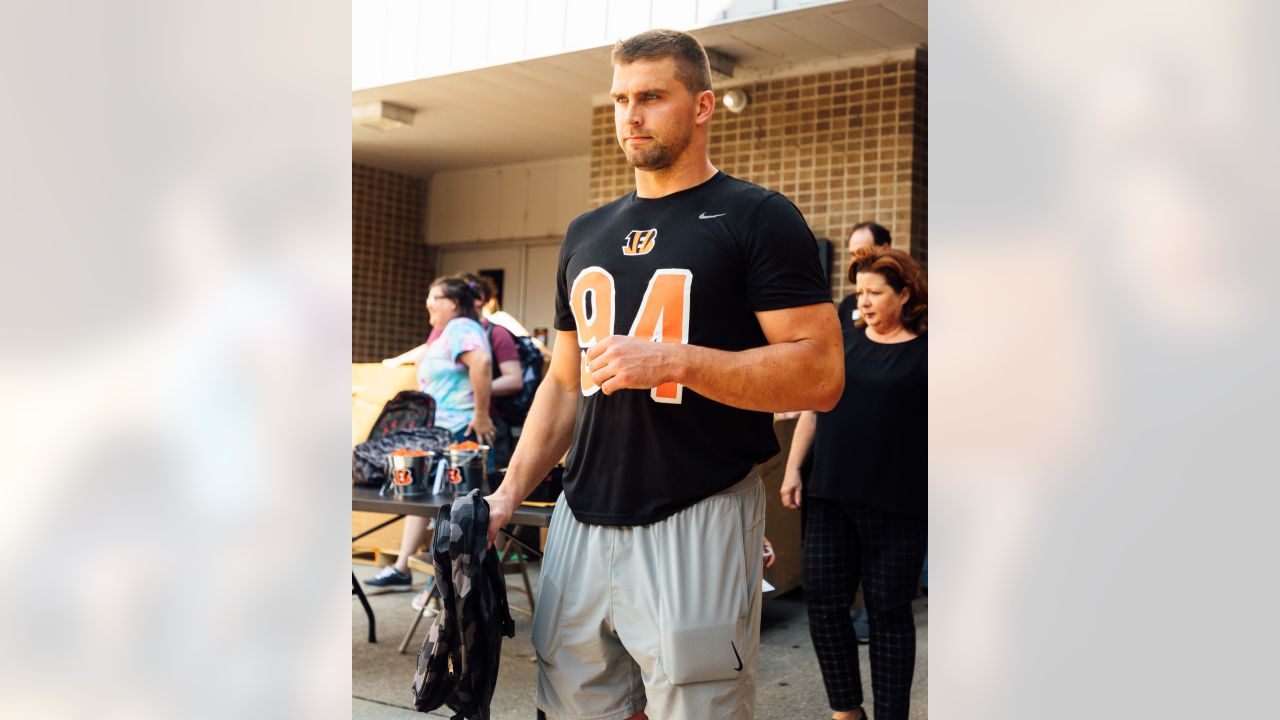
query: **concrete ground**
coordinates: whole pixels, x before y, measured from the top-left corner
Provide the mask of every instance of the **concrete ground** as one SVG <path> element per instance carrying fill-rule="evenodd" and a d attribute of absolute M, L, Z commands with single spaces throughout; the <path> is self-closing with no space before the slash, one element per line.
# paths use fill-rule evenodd
<path fill-rule="evenodd" d="M 353 595 L 352 606 L 353 651 L 352 656 L 353 678 L 352 718 L 359 720 L 387 720 L 422 717 L 412 707 L 411 686 L 417 652 L 430 621 L 424 617 L 404 655 L 396 653 L 401 640 L 411 624 L 414 612 L 408 605 L 414 593 L 396 592 L 369 596 L 377 621 L 378 643 L 367 644 L 367 621 L 362 607 Z M 801 591 L 764 601 L 762 610 L 761 653 L 757 681 L 757 717 L 761 720 L 830 719 L 830 711 L 809 636 L 807 616 Z M 537 670 L 530 641 L 530 618 L 515 612 L 516 637 L 504 640 L 500 673 L 491 710 L 493 720 L 534 720 Z M 928 681 L 927 666 L 928 632 L 927 597 L 915 602 L 918 641 L 916 671 L 912 692 L 910 719 L 927 719 Z M 870 716 L 872 699 L 866 646 L 860 647 L 865 706 Z M 519 576 L 511 576 L 511 604 L 525 606 L 524 593 L 515 591 Z M 353 572 L 362 580 L 373 575 L 377 569 L 365 564 L 353 564 Z M 426 716 L 451 718 L 446 706 Z M 536 590 L 537 564 L 532 565 L 532 580 Z"/>

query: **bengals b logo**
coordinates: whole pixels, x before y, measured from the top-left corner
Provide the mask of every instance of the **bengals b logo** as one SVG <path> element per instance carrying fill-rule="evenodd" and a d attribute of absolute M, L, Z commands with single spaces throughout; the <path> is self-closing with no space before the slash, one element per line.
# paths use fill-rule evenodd
<path fill-rule="evenodd" d="M 644 255 L 651 251 L 656 243 L 657 229 L 650 229 L 648 230 L 633 230 L 628 233 L 627 238 L 627 242 L 622 247 L 624 255 L 632 256 L 637 255 Z"/>

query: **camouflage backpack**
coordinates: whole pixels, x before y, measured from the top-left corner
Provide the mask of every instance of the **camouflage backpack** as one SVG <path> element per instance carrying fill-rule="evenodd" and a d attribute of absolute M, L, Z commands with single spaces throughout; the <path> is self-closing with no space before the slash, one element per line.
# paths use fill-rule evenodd
<path fill-rule="evenodd" d="M 440 508 L 431 545 L 434 571 L 443 606 L 420 648 L 412 688 L 416 710 L 427 713 L 445 704 L 455 711 L 454 719 L 488 720 L 500 662 L 502 637 L 514 637 L 514 625 L 507 602 L 505 581 L 497 554 L 487 547 L 489 509 L 478 489 Z"/>

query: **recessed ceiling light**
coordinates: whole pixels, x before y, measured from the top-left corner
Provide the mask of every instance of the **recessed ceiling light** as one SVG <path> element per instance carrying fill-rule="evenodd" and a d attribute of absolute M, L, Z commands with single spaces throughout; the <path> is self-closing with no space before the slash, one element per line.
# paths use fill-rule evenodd
<path fill-rule="evenodd" d="M 376 101 L 352 106 L 352 121 L 366 127 L 383 130 L 412 126 L 416 112 L 415 109 L 383 101 Z"/>

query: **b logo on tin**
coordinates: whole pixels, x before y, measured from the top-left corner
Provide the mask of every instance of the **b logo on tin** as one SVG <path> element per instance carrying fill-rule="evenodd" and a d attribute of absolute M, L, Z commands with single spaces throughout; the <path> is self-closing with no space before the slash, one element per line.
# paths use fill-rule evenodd
<path fill-rule="evenodd" d="M 653 248 L 656 243 L 657 229 L 650 229 L 648 230 L 633 230 L 628 233 L 627 238 L 627 242 L 622 247 L 624 255 L 630 256 L 643 255 L 649 253 Z"/>

